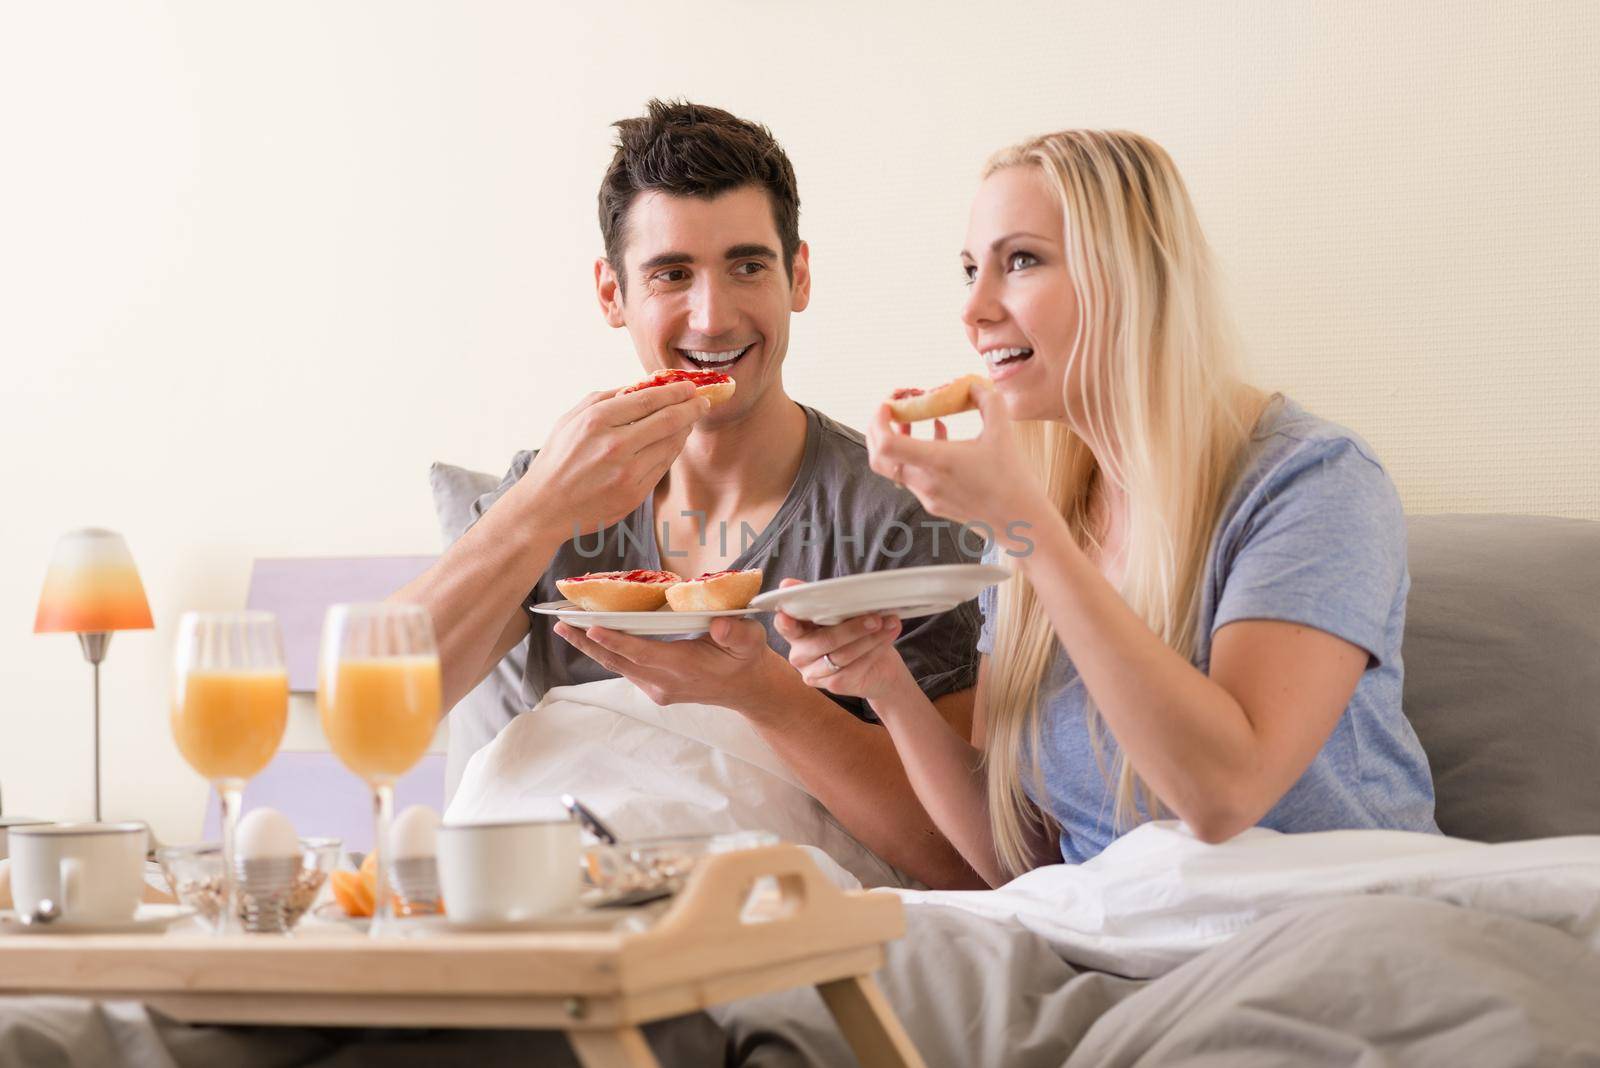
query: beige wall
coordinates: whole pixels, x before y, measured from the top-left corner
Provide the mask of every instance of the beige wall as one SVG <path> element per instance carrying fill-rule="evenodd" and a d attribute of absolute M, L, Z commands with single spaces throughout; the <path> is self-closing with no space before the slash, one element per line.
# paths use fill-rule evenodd
<path fill-rule="evenodd" d="M 987 151 L 1030 132 L 1073 125 L 1128 126 L 1161 139 L 1183 167 L 1234 287 L 1258 377 L 1368 435 L 1388 462 L 1411 510 L 1520 510 L 1600 518 L 1600 217 L 1600 7 L 1591 4 L 1289 3 L 559 5 L 372 3 L 37 4 L 0 4 L 0 319 L 6 518 L 0 525 L 0 777 L 8 810 L 65 817 L 88 807 L 88 674 L 70 637 L 33 637 L 28 628 L 52 542 L 68 526 L 106 524 L 127 534 L 149 589 L 158 630 L 117 637 L 105 671 L 108 809 L 147 817 L 170 839 L 197 833 L 203 787 L 177 758 L 164 721 L 170 642 L 181 609 L 239 605 L 253 556 L 425 552 L 436 544 L 424 472 L 433 457 L 498 470 L 580 392 L 630 379 L 633 357 L 593 308 L 588 266 L 598 244 L 592 202 L 612 120 L 654 94 L 689 94 L 768 122 L 789 148 L 799 173 L 816 274 L 815 303 L 796 323 L 788 376 L 792 393 L 858 425 L 886 389 L 972 367 L 954 317 L 962 294 L 955 259 L 974 175 Z"/>

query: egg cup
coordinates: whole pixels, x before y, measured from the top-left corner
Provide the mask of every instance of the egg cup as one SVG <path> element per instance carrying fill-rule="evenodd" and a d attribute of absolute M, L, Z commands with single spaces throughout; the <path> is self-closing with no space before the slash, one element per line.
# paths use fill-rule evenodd
<path fill-rule="evenodd" d="M 395 914 L 401 917 L 436 915 L 441 911 L 440 888 L 437 861 L 434 856 L 396 857 L 391 865 L 390 874 L 395 896 Z"/>
<path fill-rule="evenodd" d="M 338 838 L 299 838 L 301 852 L 298 865 L 291 865 L 283 877 L 258 884 L 243 879 L 238 886 L 238 920 L 245 931 L 288 934 L 308 911 L 337 862 L 341 844 Z M 169 886 L 181 903 L 194 909 L 200 921 L 212 931 L 218 931 L 226 899 L 221 845 L 212 843 L 162 847 L 156 855 Z"/>

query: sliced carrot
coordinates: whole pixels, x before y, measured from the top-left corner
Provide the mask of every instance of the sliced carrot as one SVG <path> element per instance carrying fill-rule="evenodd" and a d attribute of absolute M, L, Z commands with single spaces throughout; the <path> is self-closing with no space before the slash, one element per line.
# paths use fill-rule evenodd
<path fill-rule="evenodd" d="M 331 873 L 330 884 L 333 895 L 347 915 L 355 917 L 368 917 L 372 915 L 375 898 L 374 891 L 359 873 L 340 870 Z"/>

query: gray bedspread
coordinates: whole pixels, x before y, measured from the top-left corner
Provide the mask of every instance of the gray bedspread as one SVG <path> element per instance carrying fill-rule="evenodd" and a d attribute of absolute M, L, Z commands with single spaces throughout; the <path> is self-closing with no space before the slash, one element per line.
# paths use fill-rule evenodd
<path fill-rule="evenodd" d="M 1418 899 L 1368 896 L 1321 902 L 1275 915 L 1157 980 L 1134 980 L 1074 969 L 1029 930 L 937 906 L 910 907 L 907 937 L 893 945 L 879 979 L 931 1068 L 979 1066 L 1258 1065 L 1600 1065 L 1600 958 L 1574 939 L 1543 925 Z M 385 1032 L 181 1026 L 132 1004 L 53 998 L 0 998 L 0 1064 L 36 1066 L 148 1065 L 157 1068 L 220 1064 L 252 1068 L 289 1066 L 572 1064 L 566 1044 L 556 1035 L 518 1032 Z M 803 989 L 733 1003 L 712 1013 L 667 1022 L 649 1029 L 657 1053 L 668 1065 L 843 1066 L 856 1064 L 814 991 Z"/>
<path fill-rule="evenodd" d="M 1102 1016 L 1068 1063 L 1072 1065 L 1283 1065 L 1600 1065 L 1600 958 L 1579 941 L 1546 926 L 1425 900 L 1394 897 L 1362 897 L 1320 904 L 1280 914 L 1149 985 Z"/>
<path fill-rule="evenodd" d="M 930 1066 L 1080 1066 L 1161 1065 L 1246 1067 L 1290 1065 L 1600 1065 L 1600 959 L 1575 939 L 1545 926 L 1419 899 L 1367 896 L 1323 902 L 1279 913 L 1159 979 L 1136 981 L 1072 971 L 1019 926 L 978 920 L 931 905 L 910 910 L 910 935 L 895 947 L 880 980 Z M 715 1013 L 745 1065 L 855 1065 L 813 992 L 797 991 L 737 1003 Z"/>

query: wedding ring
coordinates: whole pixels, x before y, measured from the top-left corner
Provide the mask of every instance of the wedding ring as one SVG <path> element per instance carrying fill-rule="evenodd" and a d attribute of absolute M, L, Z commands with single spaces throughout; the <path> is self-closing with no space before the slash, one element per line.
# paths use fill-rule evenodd
<path fill-rule="evenodd" d="M 829 668 L 831 673 L 836 673 L 841 670 L 840 666 L 835 663 L 829 654 L 825 653 L 822 658 Z"/>

